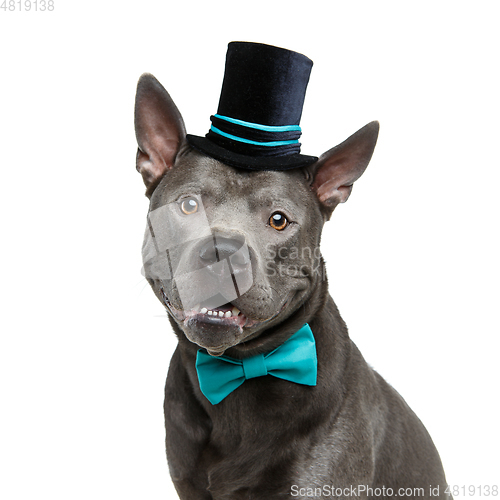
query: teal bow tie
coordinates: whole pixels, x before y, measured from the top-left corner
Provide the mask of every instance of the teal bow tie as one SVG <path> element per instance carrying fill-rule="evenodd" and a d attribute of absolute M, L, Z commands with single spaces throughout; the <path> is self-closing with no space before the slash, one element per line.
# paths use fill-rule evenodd
<path fill-rule="evenodd" d="M 269 375 L 303 385 L 315 386 L 317 377 L 317 361 L 315 340 L 309 325 L 305 325 L 293 335 L 284 343 L 269 354 L 261 354 L 248 358 L 240 360 L 226 356 L 214 357 L 201 350 L 197 352 L 196 367 L 201 391 L 213 405 L 217 404 L 248 379 Z"/>

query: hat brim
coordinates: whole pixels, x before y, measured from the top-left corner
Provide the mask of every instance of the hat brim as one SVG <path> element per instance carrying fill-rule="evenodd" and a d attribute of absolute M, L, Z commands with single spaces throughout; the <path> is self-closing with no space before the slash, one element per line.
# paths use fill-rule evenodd
<path fill-rule="evenodd" d="M 188 142 L 194 149 L 226 164 L 235 167 L 250 170 L 287 170 L 295 168 L 305 167 L 315 163 L 318 159 L 317 157 L 298 154 L 275 156 L 251 156 L 235 153 L 220 146 L 205 137 L 201 137 L 188 134 L 186 137 Z"/>

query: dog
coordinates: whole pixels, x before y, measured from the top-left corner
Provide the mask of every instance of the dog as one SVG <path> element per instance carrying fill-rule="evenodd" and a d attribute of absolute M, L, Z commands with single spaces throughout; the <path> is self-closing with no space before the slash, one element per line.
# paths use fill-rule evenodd
<path fill-rule="evenodd" d="M 151 74 L 144 74 L 138 82 L 135 109 L 135 129 L 138 142 L 137 169 L 142 174 L 150 204 L 143 253 L 145 275 L 159 301 L 166 309 L 179 343 L 170 362 L 165 390 L 166 450 L 171 477 L 181 500 L 210 500 L 314 498 L 389 498 L 395 496 L 450 499 L 441 460 L 426 429 L 399 394 L 367 364 L 353 342 L 328 290 L 324 261 L 319 250 L 322 228 L 338 204 L 347 201 L 355 181 L 362 175 L 372 157 L 379 131 L 378 121 L 370 123 L 308 165 L 284 170 L 242 169 L 203 153 L 189 141 L 180 112 L 163 86 Z M 250 365 L 249 359 L 261 361 L 287 347 L 291 337 L 305 329 L 314 336 L 313 354 L 305 358 L 316 367 L 315 379 L 300 383 L 279 376 L 281 358 L 273 375 L 268 367 Z M 200 375 L 204 362 L 222 362 L 210 371 L 237 369 L 249 376 L 226 394 L 209 395 L 213 380 L 208 377 L 204 387 Z M 312 352 L 310 343 L 300 351 Z"/>

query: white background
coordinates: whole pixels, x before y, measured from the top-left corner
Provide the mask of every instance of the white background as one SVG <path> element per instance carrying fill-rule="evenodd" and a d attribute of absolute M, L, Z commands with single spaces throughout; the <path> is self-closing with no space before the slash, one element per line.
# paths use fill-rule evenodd
<path fill-rule="evenodd" d="M 1 323 L 0 366 L 0 498 L 5 499 L 161 499 L 174 497 L 164 454 L 163 387 L 170 357 L 176 342 L 162 308 L 140 275 L 140 251 L 148 204 L 140 175 L 136 173 L 133 110 L 136 81 L 142 72 L 152 72 L 164 84 L 182 112 L 189 132 L 204 136 L 218 102 L 227 42 L 234 40 L 263 42 L 302 52 L 314 61 L 302 122 L 302 153 L 319 155 L 374 119 L 381 121 L 381 132 L 373 160 L 346 205 L 340 206 L 325 229 L 323 245 L 333 295 L 355 341 L 369 363 L 397 389 L 424 422 L 439 449 L 450 485 L 499 485 L 498 371 L 499 230 L 499 35 L 497 2 L 428 1 L 412 2 L 177 1 L 55 1 L 54 12 L 0 12 L 1 77 L 0 82 Z"/>

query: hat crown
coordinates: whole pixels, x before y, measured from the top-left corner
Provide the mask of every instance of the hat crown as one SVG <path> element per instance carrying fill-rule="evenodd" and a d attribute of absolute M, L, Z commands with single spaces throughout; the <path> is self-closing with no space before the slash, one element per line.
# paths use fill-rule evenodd
<path fill-rule="evenodd" d="M 259 124 L 280 126 L 291 125 L 299 125 L 307 86 L 313 62 L 307 57 L 299 53 L 285 49 L 264 44 L 244 42 L 230 42 L 228 46 L 224 76 L 217 114 L 245 121 Z"/>

